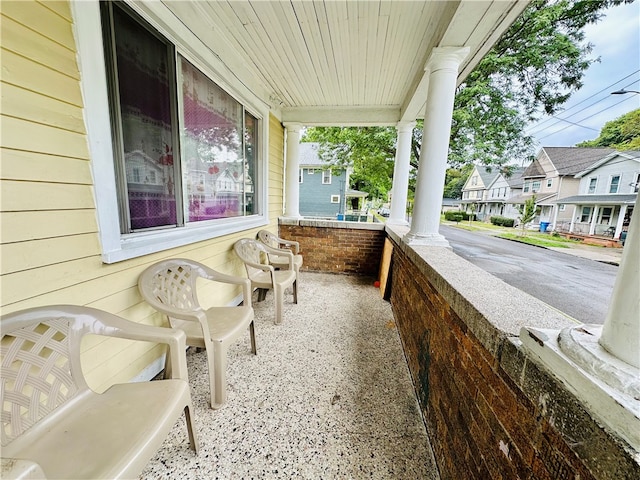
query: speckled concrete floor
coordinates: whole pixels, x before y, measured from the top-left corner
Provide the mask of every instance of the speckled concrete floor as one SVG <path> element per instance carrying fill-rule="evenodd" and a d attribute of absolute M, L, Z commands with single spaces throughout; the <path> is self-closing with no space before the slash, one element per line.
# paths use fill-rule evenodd
<path fill-rule="evenodd" d="M 187 359 L 198 433 L 201 449 L 197 456 L 189 449 L 184 420 L 180 420 L 167 440 L 142 475 L 142 479 L 412 479 L 438 479 L 438 475 L 389 304 L 381 299 L 370 278 L 303 272 L 299 281 L 299 305 L 292 304 L 291 294 L 285 297 L 283 324 L 273 325 L 273 292 L 260 304 L 253 293 L 258 356 L 250 355 L 248 335 L 230 350 L 228 365 L 228 400 L 220 410 L 209 409 L 209 391 L 205 353 L 189 350 Z"/>

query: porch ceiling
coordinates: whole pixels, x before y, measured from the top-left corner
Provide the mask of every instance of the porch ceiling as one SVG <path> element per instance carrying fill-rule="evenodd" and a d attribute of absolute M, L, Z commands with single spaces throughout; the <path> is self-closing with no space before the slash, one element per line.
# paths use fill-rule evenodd
<path fill-rule="evenodd" d="M 427 94 L 427 83 L 424 68 L 433 48 L 447 46 L 469 46 L 472 52 L 461 67 L 458 82 L 462 81 L 523 9 L 529 1 L 402 1 L 360 0 L 337 1 L 325 0 L 264 1 L 256 0 L 204 1 L 188 2 L 165 0 L 164 4 L 248 87 L 270 106 L 280 111 L 282 120 L 310 125 L 388 125 L 422 118 Z"/>

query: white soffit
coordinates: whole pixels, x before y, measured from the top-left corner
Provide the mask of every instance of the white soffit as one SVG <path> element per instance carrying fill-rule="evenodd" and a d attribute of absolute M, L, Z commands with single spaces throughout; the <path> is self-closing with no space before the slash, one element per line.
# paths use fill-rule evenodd
<path fill-rule="evenodd" d="M 427 87 L 424 68 L 433 48 L 443 46 L 470 46 L 471 54 L 462 66 L 459 78 L 460 83 L 525 7 L 529 1 L 458 1 L 304 0 L 282 1 L 247 0 L 215 1 L 179 1 L 165 0 L 163 4 L 191 30 L 236 77 L 229 82 L 240 82 L 282 115 L 280 120 L 308 125 L 392 125 L 401 120 L 411 121 L 423 116 Z"/>

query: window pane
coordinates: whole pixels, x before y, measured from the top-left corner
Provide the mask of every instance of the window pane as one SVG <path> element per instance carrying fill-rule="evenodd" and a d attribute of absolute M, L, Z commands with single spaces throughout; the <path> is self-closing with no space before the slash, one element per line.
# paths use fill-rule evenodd
<path fill-rule="evenodd" d="M 245 165 L 242 145 L 243 109 L 241 105 L 182 57 L 180 61 L 182 86 L 182 156 L 184 191 L 184 203 L 185 219 L 191 222 L 240 216 L 244 215 L 245 196 L 244 185 Z"/>
<path fill-rule="evenodd" d="M 124 154 L 124 169 L 130 218 L 130 226 L 132 230 L 176 224 L 176 205 L 174 191 L 173 149 L 171 119 L 171 95 L 167 45 L 143 28 L 119 8 L 114 8 L 114 34 L 121 121 L 121 129 Z"/>
<path fill-rule="evenodd" d="M 620 180 L 620 176 L 614 176 L 611 178 L 610 191 L 609 193 L 617 193 L 618 191 L 619 184 Z"/>

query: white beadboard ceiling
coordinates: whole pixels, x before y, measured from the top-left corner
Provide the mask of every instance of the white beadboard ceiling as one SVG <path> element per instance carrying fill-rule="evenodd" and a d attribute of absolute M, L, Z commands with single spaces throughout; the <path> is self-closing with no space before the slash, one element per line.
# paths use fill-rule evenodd
<path fill-rule="evenodd" d="M 458 82 L 462 81 L 524 8 L 529 1 L 495 0 L 431 1 L 389 0 L 299 0 L 277 1 L 255 0 L 207 1 L 180 1 L 164 0 L 164 5 L 220 59 L 238 80 L 279 113 L 282 120 L 310 125 L 388 125 L 422 118 L 427 94 L 428 79 L 424 72 L 425 65 L 434 47 L 470 47 L 471 53 L 461 67 Z"/>

